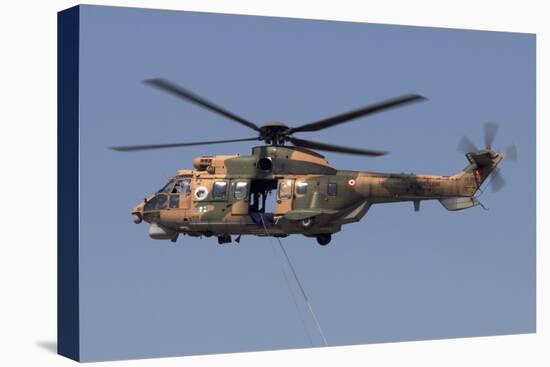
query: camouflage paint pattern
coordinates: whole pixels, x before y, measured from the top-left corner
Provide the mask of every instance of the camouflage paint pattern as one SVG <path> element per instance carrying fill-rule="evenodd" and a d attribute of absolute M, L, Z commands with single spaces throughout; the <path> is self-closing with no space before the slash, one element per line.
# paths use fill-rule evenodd
<path fill-rule="evenodd" d="M 174 240 L 181 233 L 193 236 L 220 236 L 236 234 L 270 235 L 283 236 L 291 234 L 302 234 L 309 236 L 340 231 L 343 224 L 359 221 L 373 204 L 407 201 L 413 202 L 417 211 L 420 201 L 438 199 L 449 211 L 475 206 L 477 201 L 471 198 L 502 159 L 502 155 L 490 150 L 483 150 L 466 154 L 470 164 L 459 172 L 451 176 L 365 172 L 337 170 L 330 166 L 322 155 L 304 148 L 271 145 L 252 148 L 252 155 L 200 156 L 193 160 L 194 170 L 180 170 L 165 190 L 150 196 L 132 210 L 135 223 L 143 221 L 151 223 L 150 234 L 153 238 Z M 272 192 L 267 200 L 276 200 L 274 217 L 249 212 L 251 185 L 260 182 L 268 185 Z M 185 181 L 189 184 L 182 192 L 176 192 L 175 183 Z M 214 197 L 214 185 L 223 186 L 222 195 Z"/>

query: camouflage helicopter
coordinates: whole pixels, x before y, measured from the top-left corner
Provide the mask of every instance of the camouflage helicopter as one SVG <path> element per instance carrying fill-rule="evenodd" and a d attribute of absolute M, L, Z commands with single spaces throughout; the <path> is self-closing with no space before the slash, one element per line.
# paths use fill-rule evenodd
<path fill-rule="evenodd" d="M 176 241 L 179 235 L 217 237 L 219 244 L 232 242 L 231 235 L 237 235 L 236 242 L 240 242 L 241 235 L 285 237 L 291 234 L 299 234 L 316 238 L 319 245 L 328 245 L 333 234 L 341 230 L 342 225 L 359 221 L 373 204 L 411 201 L 415 211 L 419 211 L 421 200 L 438 200 L 448 211 L 460 210 L 481 205 L 475 194 L 490 175 L 493 190 L 498 191 L 505 182 L 497 167 L 504 158 L 516 159 L 517 153 L 515 145 L 508 146 L 503 153 L 493 150 L 492 146 L 498 126 L 494 124 L 485 124 L 485 147 L 480 149 L 464 136 L 459 143 L 459 149 L 465 153 L 468 163 L 464 169 L 452 176 L 365 172 L 334 169 L 317 150 L 376 157 L 388 152 L 347 147 L 296 138 L 293 133 L 317 131 L 372 114 L 424 100 L 422 96 L 413 94 L 405 95 L 328 118 L 294 127 L 290 127 L 280 122 L 272 122 L 259 126 L 165 79 L 151 79 L 143 82 L 163 91 L 214 112 L 255 131 L 257 135 L 253 137 L 227 140 L 148 145 L 118 146 L 110 149 L 123 152 L 249 141 L 264 141 L 264 145 L 253 147 L 251 155 L 234 155 L 198 156 L 193 161 L 194 170 L 180 169 L 161 189 L 146 198 L 131 211 L 133 221 L 138 224 L 144 221 L 150 224 L 149 231 L 150 238 Z"/>

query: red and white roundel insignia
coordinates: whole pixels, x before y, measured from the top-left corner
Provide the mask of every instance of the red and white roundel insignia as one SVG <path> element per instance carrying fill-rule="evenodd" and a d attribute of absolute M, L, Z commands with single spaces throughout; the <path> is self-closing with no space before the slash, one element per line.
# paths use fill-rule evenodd
<path fill-rule="evenodd" d="M 355 179 L 349 179 L 348 181 L 348 185 L 350 186 L 354 186 L 356 183 Z"/>

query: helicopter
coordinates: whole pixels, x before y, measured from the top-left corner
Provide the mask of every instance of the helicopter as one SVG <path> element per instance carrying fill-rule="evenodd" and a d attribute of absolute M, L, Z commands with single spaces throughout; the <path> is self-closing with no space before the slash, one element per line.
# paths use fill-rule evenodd
<path fill-rule="evenodd" d="M 341 170 L 335 168 L 316 150 L 374 157 L 385 155 L 385 151 L 340 146 L 294 137 L 294 133 L 313 132 L 332 127 L 366 116 L 426 100 L 422 95 L 407 94 L 324 119 L 294 127 L 275 121 L 260 126 L 168 80 L 157 78 L 143 81 L 148 85 L 208 110 L 255 131 L 256 136 L 236 139 L 178 143 L 123 146 L 109 147 L 114 151 L 126 152 L 250 141 L 259 141 L 265 144 L 253 147 L 250 155 L 202 155 L 193 160 L 193 169 L 181 169 L 159 190 L 146 198 L 132 209 L 131 213 L 134 223 L 149 222 L 149 236 L 154 239 L 177 241 L 180 234 L 196 237 L 217 237 L 219 245 L 232 242 L 232 236 L 237 236 L 235 242 L 240 242 L 242 235 L 284 237 L 294 234 L 315 238 L 320 245 L 328 245 L 333 234 L 342 230 L 343 225 L 360 221 L 374 204 L 401 202 L 412 202 L 414 211 L 418 212 L 422 200 L 437 200 L 450 212 L 482 205 L 475 195 L 489 177 L 493 192 L 504 187 L 505 181 L 498 167 L 503 159 L 517 160 L 516 145 L 507 146 L 504 152 L 495 151 L 492 147 L 499 126 L 491 122 L 484 125 L 484 148 L 479 148 L 469 139 L 463 136 L 457 147 L 465 154 L 468 164 L 459 172 L 451 176 L 398 173 L 387 173 Z"/>

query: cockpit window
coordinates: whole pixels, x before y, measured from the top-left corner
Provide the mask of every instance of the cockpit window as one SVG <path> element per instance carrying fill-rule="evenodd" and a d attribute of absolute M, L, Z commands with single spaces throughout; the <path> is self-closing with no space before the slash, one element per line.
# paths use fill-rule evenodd
<path fill-rule="evenodd" d="M 150 211 L 164 209 L 168 206 L 167 205 L 168 196 L 164 194 L 157 194 L 144 205 L 144 211 Z"/>
<path fill-rule="evenodd" d="M 172 191 L 173 186 L 175 182 L 174 178 L 173 180 L 172 178 L 168 183 L 159 190 L 156 192 L 161 193 L 168 193 Z"/>

